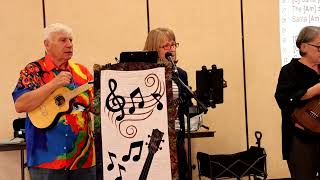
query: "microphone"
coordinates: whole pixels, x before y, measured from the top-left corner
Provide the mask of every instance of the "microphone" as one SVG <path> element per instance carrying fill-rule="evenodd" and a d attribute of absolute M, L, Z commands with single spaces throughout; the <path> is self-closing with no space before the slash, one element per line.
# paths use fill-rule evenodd
<path fill-rule="evenodd" d="M 173 66 L 173 71 L 176 75 L 178 72 L 175 62 L 174 64 L 173 56 L 171 52 L 167 52 L 166 54 L 165 52 L 165 58 L 171 62 Z"/>

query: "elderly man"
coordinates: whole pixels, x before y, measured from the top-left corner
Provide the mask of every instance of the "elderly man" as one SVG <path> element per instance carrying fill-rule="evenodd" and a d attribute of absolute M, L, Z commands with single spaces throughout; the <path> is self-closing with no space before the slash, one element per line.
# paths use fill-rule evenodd
<path fill-rule="evenodd" d="M 20 113 L 27 112 L 26 129 L 27 159 L 31 180 L 95 180 L 96 176 L 95 169 L 95 155 L 94 140 L 89 111 L 92 111 L 93 93 L 92 87 L 79 92 L 72 90 L 94 79 L 86 67 L 71 60 L 73 53 L 72 31 L 68 26 L 58 23 L 50 25 L 44 29 L 44 44 L 46 51 L 45 57 L 30 63 L 20 72 L 20 76 L 17 84 L 12 94 L 15 104 L 16 111 Z M 77 92 L 70 101 L 70 109 L 66 112 L 55 112 L 58 108 L 51 105 L 61 106 L 61 104 L 69 103 L 68 99 L 64 97 L 62 93 L 53 98 L 51 97 L 54 93 L 64 88 L 68 89 L 61 92 Z M 48 128 L 38 124 L 50 120 L 50 114 L 57 114 Z M 44 116 L 35 116 L 40 114 Z"/>

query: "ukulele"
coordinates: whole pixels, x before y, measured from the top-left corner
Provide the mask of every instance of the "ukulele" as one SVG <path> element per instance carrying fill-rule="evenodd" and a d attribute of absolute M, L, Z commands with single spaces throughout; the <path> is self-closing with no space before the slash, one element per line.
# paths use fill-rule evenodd
<path fill-rule="evenodd" d="M 320 133 L 320 97 L 318 96 L 312 99 L 305 105 L 301 107 L 296 108 L 291 116 L 295 122 L 307 129 L 315 133 Z"/>
<path fill-rule="evenodd" d="M 54 91 L 42 104 L 35 109 L 28 113 L 30 120 L 34 126 L 41 129 L 49 127 L 54 121 L 59 113 L 65 112 L 69 110 L 69 101 L 78 95 L 92 87 L 92 85 L 88 83 L 87 83 L 80 86 L 73 90 L 69 90 L 68 88 L 64 87 L 59 88 Z"/>

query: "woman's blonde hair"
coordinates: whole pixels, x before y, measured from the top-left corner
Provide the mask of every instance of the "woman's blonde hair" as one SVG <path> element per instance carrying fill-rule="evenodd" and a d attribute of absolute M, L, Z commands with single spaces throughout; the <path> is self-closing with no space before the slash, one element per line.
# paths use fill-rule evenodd
<path fill-rule="evenodd" d="M 168 39 L 170 41 L 175 41 L 175 37 L 174 33 L 171 29 L 167 28 L 157 28 L 150 31 L 146 40 L 144 48 L 144 51 L 158 51 L 159 53 L 160 44 L 166 39 Z"/>

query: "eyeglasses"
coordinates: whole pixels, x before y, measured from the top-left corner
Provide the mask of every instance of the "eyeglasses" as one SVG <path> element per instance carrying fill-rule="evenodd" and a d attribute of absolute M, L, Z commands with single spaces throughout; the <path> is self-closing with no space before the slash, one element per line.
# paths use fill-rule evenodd
<path fill-rule="evenodd" d="M 169 44 L 169 43 L 165 45 L 159 47 L 162 48 L 165 50 L 169 50 L 174 47 L 175 48 L 179 47 L 179 43 L 173 42 L 175 43 Z"/>
<path fill-rule="evenodd" d="M 317 48 L 320 53 L 320 45 L 315 45 L 307 43 L 305 43 L 309 45 Z"/>

